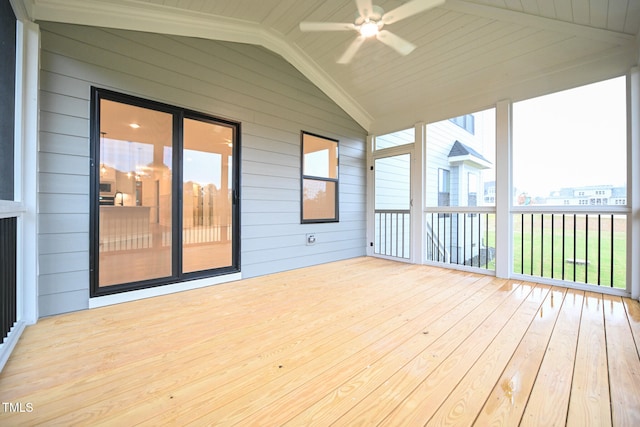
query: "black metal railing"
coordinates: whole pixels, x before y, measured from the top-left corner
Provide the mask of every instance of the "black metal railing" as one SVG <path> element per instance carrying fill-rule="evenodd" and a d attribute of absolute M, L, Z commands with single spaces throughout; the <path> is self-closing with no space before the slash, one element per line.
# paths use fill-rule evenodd
<path fill-rule="evenodd" d="M 607 213 L 564 212 L 554 213 L 513 213 L 513 269 L 514 273 L 609 287 L 626 288 L 626 236 L 627 218 L 626 214 Z"/>
<path fill-rule="evenodd" d="M 426 260 L 435 262 L 476 267 L 489 270 L 495 270 L 495 212 L 469 212 L 439 211 L 426 213 Z"/>
<path fill-rule="evenodd" d="M 410 255 L 411 229 L 410 210 L 377 210 L 375 212 L 375 226 L 374 249 L 375 254 L 395 257 L 409 259 Z"/>
<path fill-rule="evenodd" d="M 0 343 L 4 342 L 17 320 L 17 289 L 16 284 L 17 222 L 17 218 L 13 217 L 0 219 L 0 325 L 2 337 Z"/>

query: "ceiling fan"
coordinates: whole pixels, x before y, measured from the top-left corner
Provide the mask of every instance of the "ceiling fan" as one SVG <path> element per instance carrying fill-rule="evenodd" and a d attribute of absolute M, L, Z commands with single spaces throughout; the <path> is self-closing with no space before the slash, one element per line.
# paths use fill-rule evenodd
<path fill-rule="evenodd" d="M 386 13 L 381 7 L 372 5 L 372 0 L 355 0 L 358 10 L 355 21 L 351 23 L 317 22 L 301 22 L 299 25 L 302 32 L 323 31 L 340 31 L 353 30 L 359 34 L 347 49 L 337 62 L 343 64 L 349 63 L 366 39 L 374 37 L 381 42 L 394 49 L 403 56 L 412 52 L 417 46 L 382 28 L 386 25 L 389 25 L 419 13 L 443 4 L 446 0 L 412 0 Z"/>

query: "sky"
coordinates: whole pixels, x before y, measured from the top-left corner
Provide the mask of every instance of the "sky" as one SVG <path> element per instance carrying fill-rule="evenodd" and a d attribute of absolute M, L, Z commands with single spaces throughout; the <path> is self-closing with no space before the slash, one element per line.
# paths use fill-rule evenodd
<path fill-rule="evenodd" d="M 591 185 L 605 185 L 624 186 L 626 181 L 626 81 L 624 77 L 614 79 L 516 103 L 513 107 L 513 184 L 519 192 L 526 192 L 531 196 L 547 196 L 551 192 L 561 188 Z"/>

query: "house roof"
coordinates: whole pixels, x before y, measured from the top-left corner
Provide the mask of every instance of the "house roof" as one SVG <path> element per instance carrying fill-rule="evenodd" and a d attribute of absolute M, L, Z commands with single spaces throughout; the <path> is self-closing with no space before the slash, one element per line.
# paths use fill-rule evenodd
<path fill-rule="evenodd" d="M 452 157 L 468 155 L 472 155 L 476 157 L 485 161 L 490 162 L 485 158 L 478 152 L 472 148 L 464 144 L 457 140 L 456 140 L 453 145 L 449 153 L 448 157 Z"/>
<path fill-rule="evenodd" d="M 301 21 L 353 22 L 357 8 L 354 0 L 218 0 L 214 1 L 144 0 L 15 0 L 24 4 L 24 12 L 30 19 L 135 30 L 259 45 L 280 55 L 338 104 L 370 133 L 380 134 L 407 128 L 419 122 L 433 122 L 484 109 L 502 99 L 519 100 L 624 74 L 638 62 L 638 33 L 640 26 L 640 11 L 636 0 L 623 0 L 612 2 L 577 2 L 569 0 L 515 2 L 488 0 L 447 0 L 444 4 L 384 27 L 417 46 L 408 56 L 402 56 L 386 45 L 375 40 L 366 40 L 351 62 L 345 66 L 336 62 L 356 36 L 355 31 L 301 32 L 299 26 Z M 400 0 L 374 0 L 374 4 L 389 12 L 407 2 Z M 433 0 L 413 0 L 427 3 Z"/>
<path fill-rule="evenodd" d="M 481 154 L 472 148 L 456 140 L 453 145 L 448 155 L 449 160 L 451 163 L 456 162 L 466 162 L 471 163 L 477 167 L 484 169 L 490 167 L 491 162 L 488 160 Z"/>

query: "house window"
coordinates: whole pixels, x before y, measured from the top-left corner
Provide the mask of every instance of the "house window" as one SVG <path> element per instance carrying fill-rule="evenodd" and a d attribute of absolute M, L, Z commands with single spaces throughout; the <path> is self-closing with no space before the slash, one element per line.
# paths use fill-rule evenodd
<path fill-rule="evenodd" d="M 0 6 L 0 56 L 2 60 L 0 64 L 0 200 L 14 200 L 14 130 L 15 108 L 15 81 L 16 59 L 16 19 L 10 2 L 3 2 Z"/>
<path fill-rule="evenodd" d="M 478 178 L 475 173 L 468 173 L 468 201 L 467 206 L 477 206 L 477 194 Z"/>
<path fill-rule="evenodd" d="M 338 180 L 339 174 L 338 141 L 302 131 L 301 138 L 302 154 L 301 159 L 302 163 L 301 168 L 302 172 L 301 187 L 301 223 L 338 222 L 338 193 L 339 185 Z"/>
<path fill-rule="evenodd" d="M 471 134 L 475 134 L 475 119 L 473 115 L 467 114 L 468 115 L 459 116 L 454 118 L 448 119 L 452 122 L 457 125 Z"/>
<path fill-rule="evenodd" d="M 450 171 L 446 169 L 438 168 L 438 206 L 450 206 Z"/>
<path fill-rule="evenodd" d="M 109 91 L 94 88 L 92 94 L 92 163 L 91 270 L 92 296 L 96 296 L 239 271 L 239 208 L 238 204 L 239 162 L 239 124 L 179 108 Z"/>

